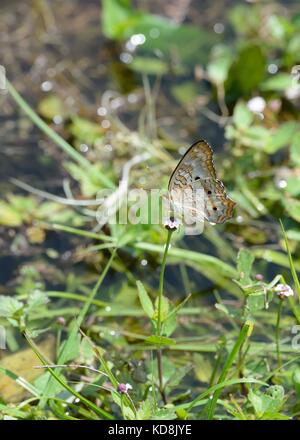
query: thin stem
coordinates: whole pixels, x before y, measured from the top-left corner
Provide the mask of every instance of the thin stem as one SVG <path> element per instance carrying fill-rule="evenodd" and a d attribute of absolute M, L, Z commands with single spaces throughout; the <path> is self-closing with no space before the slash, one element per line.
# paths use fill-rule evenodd
<path fill-rule="evenodd" d="M 159 287 L 158 307 L 157 324 L 157 329 L 156 333 L 159 338 L 161 336 L 162 324 L 161 313 L 163 293 L 164 291 L 164 276 L 168 251 L 173 230 L 168 229 L 168 233 L 164 252 L 161 270 L 160 274 Z M 164 404 L 165 402 L 166 405 L 167 401 L 164 389 L 163 378 L 163 371 L 162 354 L 162 350 L 158 344 L 157 353 L 157 364 L 158 372 L 159 388 Z"/>
<path fill-rule="evenodd" d="M 158 370 L 159 386 L 159 390 L 161 394 L 162 399 L 165 405 L 167 402 L 167 400 L 164 388 L 163 379 L 163 374 L 162 355 L 162 350 L 159 348 L 158 347 L 157 354 L 157 364 Z"/>
<path fill-rule="evenodd" d="M 159 287 L 158 307 L 157 328 L 157 336 L 161 336 L 161 310 L 163 294 L 164 286 L 164 276 L 166 264 L 167 255 L 170 243 L 171 237 L 173 231 L 169 229 L 163 257 L 162 265 L 160 274 Z"/>
<path fill-rule="evenodd" d="M 276 348 L 277 356 L 278 368 L 281 368 L 282 363 L 281 359 L 280 348 L 280 327 L 281 315 L 283 304 L 283 299 L 280 299 L 279 302 L 277 315 L 276 326 Z"/>
<path fill-rule="evenodd" d="M 240 332 L 239 336 L 227 358 L 221 374 L 217 383 L 218 385 L 226 380 L 228 373 L 241 347 L 245 341 L 248 335 L 248 332 L 251 326 L 250 322 L 245 322 Z M 214 392 L 208 412 L 208 419 L 213 419 L 217 401 L 221 393 L 221 389 Z"/>

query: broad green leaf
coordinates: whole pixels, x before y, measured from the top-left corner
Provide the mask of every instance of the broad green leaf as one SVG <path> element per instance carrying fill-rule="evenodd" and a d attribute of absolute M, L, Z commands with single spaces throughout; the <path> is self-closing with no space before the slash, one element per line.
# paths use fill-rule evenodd
<path fill-rule="evenodd" d="M 41 100 L 38 106 L 38 111 L 41 116 L 46 119 L 53 120 L 54 117 L 59 115 L 60 116 L 64 117 L 68 115 L 68 111 L 63 101 L 59 96 L 55 95 L 50 95 Z"/>
<path fill-rule="evenodd" d="M 136 283 L 138 288 L 138 293 L 141 304 L 144 311 L 149 318 L 152 319 L 154 315 L 154 308 L 151 300 L 144 286 L 141 281 L 137 281 Z"/>
<path fill-rule="evenodd" d="M 34 310 L 46 305 L 49 301 L 49 299 L 45 293 L 41 291 L 37 290 L 29 294 L 26 310 L 28 313 L 28 311 L 32 312 Z"/>
<path fill-rule="evenodd" d="M 258 291 L 248 294 L 246 300 L 246 307 L 247 311 L 251 314 L 253 314 L 258 311 L 264 309 L 266 305 L 266 295 L 263 289 L 258 289 Z"/>
<path fill-rule="evenodd" d="M 272 154 L 276 152 L 280 149 L 284 147 L 289 145 L 292 141 L 295 135 L 298 125 L 298 123 L 291 121 L 282 124 L 276 131 L 275 134 L 271 132 L 271 136 L 269 140 L 264 149 L 267 152 Z"/>
<path fill-rule="evenodd" d="M 12 317 L 17 313 L 24 307 L 23 303 L 19 301 L 15 298 L 8 296 L 0 295 L 0 316 L 5 317 L 7 318 Z"/>
<path fill-rule="evenodd" d="M 190 81 L 186 81 L 176 85 L 171 88 L 172 94 L 179 103 L 183 105 L 188 106 L 195 102 L 199 93 L 198 87 L 197 86 L 194 82 Z"/>
<path fill-rule="evenodd" d="M 260 85 L 260 89 L 264 91 L 284 91 L 292 86 L 292 78 L 290 74 L 284 73 L 279 73 L 266 80 Z"/>
<path fill-rule="evenodd" d="M 251 276 L 250 278 L 253 263 L 255 258 L 253 254 L 247 249 L 241 249 L 238 254 L 237 261 L 237 269 L 239 273 L 240 279 L 241 284 L 246 285 L 250 283 L 251 283 Z"/>
<path fill-rule="evenodd" d="M 290 156 L 291 160 L 295 165 L 300 166 L 300 132 L 298 131 L 297 135 L 295 135 L 292 143 L 290 149 Z"/>
<path fill-rule="evenodd" d="M 105 132 L 101 125 L 84 118 L 76 116 L 77 117 L 73 117 L 72 122 L 69 127 L 70 133 L 74 136 L 77 141 L 87 143 L 85 144 L 93 145 L 97 141 L 102 139 Z"/>
<path fill-rule="evenodd" d="M 298 222 L 300 222 L 300 201 L 296 199 L 292 198 L 287 198 L 283 200 L 283 202 L 284 206 L 290 216 L 291 217 Z"/>
<path fill-rule="evenodd" d="M 252 122 L 254 117 L 253 114 L 248 108 L 244 102 L 240 101 L 236 104 L 236 105 L 234 109 L 233 116 L 233 121 L 238 128 L 242 129 L 246 128 L 250 126 Z"/>
<path fill-rule="evenodd" d="M 284 394 L 284 390 L 282 386 L 278 385 L 274 385 L 269 387 L 264 393 L 258 392 L 253 392 L 251 389 L 248 396 L 249 400 L 253 406 L 255 412 L 258 417 L 262 417 L 266 413 L 270 414 L 274 413 L 278 413 L 282 407 L 285 399 Z"/>
<path fill-rule="evenodd" d="M 23 213 L 19 212 L 10 206 L 7 202 L 4 201 L 0 201 L 0 224 L 4 226 L 7 226 L 16 227 L 21 225 L 23 221 L 22 214 Z"/>
<path fill-rule="evenodd" d="M 185 365 L 176 369 L 176 371 L 170 376 L 165 385 L 169 388 L 175 388 L 180 384 L 182 380 L 193 368 L 194 367 L 193 364 L 189 363 Z"/>
<path fill-rule="evenodd" d="M 163 323 L 162 332 L 164 335 L 168 337 L 169 336 L 174 332 L 177 326 L 177 317 L 176 313 L 173 314 L 168 316 Z"/>
<path fill-rule="evenodd" d="M 211 377 L 213 369 L 212 365 L 209 359 L 209 356 L 200 354 L 201 353 L 197 353 L 193 355 L 193 361 L 195 372 L 195 374 L 198 380 L 205 383 L 208 383 Z"/>
<path fill-rule="evenodd" d="M 230 92 L 232 95 L 237 97 L 249 93 L 258 87 L 258 86 L 264 79 L 266 72 L 266 60 L 262 48 L 258 45 L 248 45 L 250 46 L 243 47 L 238 54 L 236 60 L 231 66 L 226 83 L 226 91 Z"/>
<path fill-rule="evenodd" d="M 131 7 L 130 8 L 131 2 L 130 0 L 102 0 L 102 29 L 105 36 L 113 39 L 122 37 L 124 32 L 124 28 L 129 21 L 133 19 Z M 137 20 L 139 15 L 136 15 Z"/>
<path fill-rule="evenodd" d="M 211 60 L 207 67 L 207 73 L 211 81 L 216 84 L 220 84 L 224 83 L 227 78 L 228 74 L 233 58 L 233 56 L 228 46 L 218 45 L 213 47 L 211 54 Z"/>
<path fill-rule="evenodd" d="M 164 322 L 167 317 L 169 313 L 169 301 L 164 295 L 161 299 L 161 322 Z M 155 308 L 154 319 L 157 319 L 158 315 L 158 308 L 159 300 L 160 299 L 156 298 L 155 303 Z"/>

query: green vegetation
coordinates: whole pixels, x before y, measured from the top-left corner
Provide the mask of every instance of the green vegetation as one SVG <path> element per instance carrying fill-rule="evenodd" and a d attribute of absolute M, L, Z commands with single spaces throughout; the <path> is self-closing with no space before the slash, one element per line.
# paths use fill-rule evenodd
<path fill-rule="evenodd" d="M 299 121 L 300 87 L 297 76 L 300 48 L 300 13 L 292 3 L 240 4 L 212 13 L 209 24 L 193 6 L 182 11 L 182 18 L 169 16 L 164 9 L 150 12 L 150 2 L 142 2 L 137 10 L 129 0 L 103 0 L 100 6 L 73 6 L 78 13 L 86 7 L 88 14 L 72 26 L 72 18 L 62 9 L 60 18 L 49 9 L 25 10 L 47 24 L 41 34 L 54 37 L 50 27 L 63 28 L 63 20 L 67 20 L 66 32 L 81 42 L 80 29 L 86 19 L 92 28 L 93 41 L 99 39 L 99 53 L 91 51 L 73 65 L 67 51 L 63 75 L 58 68 L 42 91 L 35 88 L 34 66 L 29 78 L 31 84 L 7 66 L 7 94 L 0 95 L 1 102 L 14 109 L 15 124 L 29 124 L 28 137 L 34 140 L 35 155 L 25 151 L 21 161 L 10 152 L 7 156 L 18 171 L 0 178 L 3 197 L 0 202 L 1 264 L 4 283 L 0 288 L 0 341 L 5 333 L 6 350 L 0 349 L 0 419 L 124 419 L 128 420 L 199 419 L 299 419 L 300 375 L 300 244 L 300 130 Z M 203 234 L 194 237 L 184 236 L 183 228 L 173 230 L 161 224 L 101 223 L 98 201 L 104 189 L 123 197 L 122 188 L 167 189 L 169 177 L 178 160 L 181 148 L 200 138 L 206 138 L 215 150 L 215 167 L 236 205 L 233 218 L 221 225 L 206 224 Z M 118 210 L 117 199 L 111 198 L 111 216 Z M 14 269 L 5 271 L 13 256 Z"/>

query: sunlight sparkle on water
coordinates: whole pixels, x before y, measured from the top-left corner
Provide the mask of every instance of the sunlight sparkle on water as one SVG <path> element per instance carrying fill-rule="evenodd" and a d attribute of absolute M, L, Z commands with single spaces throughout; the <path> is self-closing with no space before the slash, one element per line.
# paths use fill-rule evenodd
<path fill-rule="evenodd" d="M 41 85 L 41 89 L 45 92 L 47 92 L 51 90 L 52 90 L 53 86 L 53 83 L 50 81 L 44 81 Z"/>
<path fill-rule="evenodd" d="M 134 46 L 136 46 L 141 45 L 145 43 L 146 39 L 145 35 L 140 33 L 141 34 L 135 34 L 130 37 L 130 43 Z"/>
<path fill-rule="evenodd" d="M 270 64 L 269 64 L 267 69 L 270 74 L 274 74 L 278 72 L 278 66 L 276 64 L 272 63 Z"/>

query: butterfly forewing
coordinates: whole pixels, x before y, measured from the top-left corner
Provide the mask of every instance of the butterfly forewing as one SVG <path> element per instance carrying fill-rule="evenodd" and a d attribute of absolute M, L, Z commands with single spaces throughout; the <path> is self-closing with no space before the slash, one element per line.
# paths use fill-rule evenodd
<path fill-rule="evenodd" d="M 233 212 L 233 208 L 235 204 L 227 195 L 223 183 L 217 179 L 213 161 L 213 151 L 209 144 L 204 140 L 200 140 L 193 144 L 187 151 L 179 162 L 171 176 L 169 183 L 169 190 L 173 206 L 176 206 L 177 213 L 181 211 L 185 218 L 201 221 L 205 218 L 210 222 L 215 223 L 222 223 L 232 217 Z"/>

